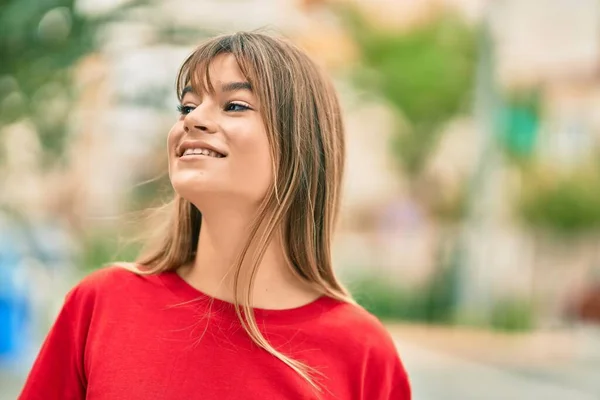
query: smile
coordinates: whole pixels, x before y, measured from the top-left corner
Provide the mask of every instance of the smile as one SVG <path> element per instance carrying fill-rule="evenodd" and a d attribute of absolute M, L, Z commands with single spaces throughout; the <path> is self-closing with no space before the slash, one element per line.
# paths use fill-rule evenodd
<path fill-rule="evenodd" d="M 215 151 L 204 148 L 187 148 L 180 157 L 181 158 L 192 156 L 202 156 L 216 158 L 222 158 L 225 156 L 224 155 Z"/>

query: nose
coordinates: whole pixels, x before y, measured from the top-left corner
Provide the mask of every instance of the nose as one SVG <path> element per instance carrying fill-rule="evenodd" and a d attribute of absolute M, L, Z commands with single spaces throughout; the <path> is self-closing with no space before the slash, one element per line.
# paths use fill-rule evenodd
<path fill-rule="evenodd" d="M 196 131 L 207 133 L 213 133 L 217 131 L 217 124 L 214 119 L 210 117 L 208 110 L 201 106 L 195 107 L 195 109 L 185 116 L 184 121 L 184 131 L 188 133 Z"/>

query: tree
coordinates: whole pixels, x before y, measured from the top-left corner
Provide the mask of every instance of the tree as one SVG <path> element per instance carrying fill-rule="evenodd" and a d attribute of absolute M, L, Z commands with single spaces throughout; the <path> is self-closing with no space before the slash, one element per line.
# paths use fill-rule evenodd
<path fill-rule="evenodd" d="M 451 118 L 468 106 L 473 88 L 476 53 L 475 48 L 475 31 L 455 15 L 443 14 L 426 24 L 405 32 L 379 28 L 353 8 L 342 8 L 340 13 L 357 45 L 363 66 L 357 72 L 357 81 L 360 86 L 383 97 L 408 122 L 407 127 L 399 127 L 393 145 L 394 152 L 406 172 L 413 178 L 418 177 L 437 141 L 441 127 Z"/>

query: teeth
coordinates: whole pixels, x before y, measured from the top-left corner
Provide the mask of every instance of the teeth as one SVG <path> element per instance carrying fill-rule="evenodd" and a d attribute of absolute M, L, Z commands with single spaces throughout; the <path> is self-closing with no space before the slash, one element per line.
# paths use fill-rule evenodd
<path fill-rule="evenodd" d="M 211 150 L 198 148 L 193 148 L 195 149 L 186 149 L 182 155 L 182 156 L 189 155 L 201 155 L 208 156 L 216 158 L 220 158 L 223 157 L 219 154 Z"/>

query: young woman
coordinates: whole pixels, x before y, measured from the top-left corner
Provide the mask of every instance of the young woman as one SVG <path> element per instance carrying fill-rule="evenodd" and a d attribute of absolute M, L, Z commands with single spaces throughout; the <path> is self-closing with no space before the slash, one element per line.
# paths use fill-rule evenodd
<path fill-rule="evenodd" d="M 200 45 L 182 65 L 177 81 L 180 116 L 168 135 L 169 174 L 175 193 L 169 225 L 156 228 L 163 238 L 133 265 L 107 267 L 91 274 L 71 291 L 34 364 L 20 398 L 24 400 L 37 399 L 145 400 L 152 399 L 319 399 L 410 400 L 409 381 L 391 338 L 379 321 L 356 304 L 334 275 L 331 260 L 331 240 L 339 204 L 344 158 L 344 143 L 341 113 L 333 87 L 307 55 L 288 42 L 257 33 L 238 33 L 214 38 Z"/>

